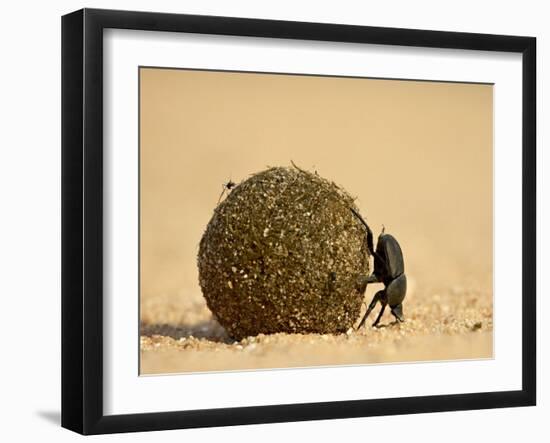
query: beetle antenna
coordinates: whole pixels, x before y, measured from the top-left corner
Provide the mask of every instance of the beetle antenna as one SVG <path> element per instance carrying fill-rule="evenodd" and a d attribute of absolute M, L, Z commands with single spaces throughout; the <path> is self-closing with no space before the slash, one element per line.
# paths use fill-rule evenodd
<path fill-rule="evenodd" d="M 381 234 L 384 234 L 385 232 L 385 227 L 382 223 L 382 229 Z"/>

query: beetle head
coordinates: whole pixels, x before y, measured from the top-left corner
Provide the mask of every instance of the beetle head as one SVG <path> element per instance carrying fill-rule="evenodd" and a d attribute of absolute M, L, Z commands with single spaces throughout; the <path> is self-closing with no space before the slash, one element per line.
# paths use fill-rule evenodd
<path fill-rule="evenodd" d="M 395 306 L 391 307 L 390 306 L 392 314 L 394 315 L 399 322 L 404 322 L 403 309 L 402 303 L 399 304 Z"/>

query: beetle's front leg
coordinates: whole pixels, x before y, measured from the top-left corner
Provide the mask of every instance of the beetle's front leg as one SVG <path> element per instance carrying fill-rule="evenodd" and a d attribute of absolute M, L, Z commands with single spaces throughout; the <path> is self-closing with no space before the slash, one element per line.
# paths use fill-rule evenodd
<path fill-rule="evenodd" d="M 357 329 L 359 329 L 363 326 L 366 321 L 368 317 L 379 301 L 383 303 L 383 307 L 382 309 L 383 311 L 385 307 L 385 303 L 383 299 L 384 293 L 384 291 L 378 291 L 375 295 L 370 303 L 366 312 Z M 376 320 L 379 321 L 379 319 Z"/>
<path fill-rule="evenodd" d="M 375 327 L 377 327 L 382 317 L 384 312 L 387 305 L 387 304 L 383 299 L 381 300 L 382 306 L 378 316 L 372 326 Z M 381 290 L 380 292 L 382 292 Z"/>

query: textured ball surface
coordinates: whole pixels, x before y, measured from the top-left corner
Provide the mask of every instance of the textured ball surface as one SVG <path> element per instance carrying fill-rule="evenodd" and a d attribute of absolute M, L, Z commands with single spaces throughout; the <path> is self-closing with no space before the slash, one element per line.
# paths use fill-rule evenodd
<path fill-rule="evenodd" d="M 199 282 L 208 306 L 221 324 L 233 338 L 280 332 L 299 333 L 343 333 L 352 326 L 360 314 L 362 295 L 356 284 L 359 276 L 368 274 L 369 268 L 365 229 L 350 208 L 357 210 L 351 197 L 334 183 L 296 167 L 274 167 L 256 174 L 236 186 L 216 209 L 201 239 L 198 256 Z"/>

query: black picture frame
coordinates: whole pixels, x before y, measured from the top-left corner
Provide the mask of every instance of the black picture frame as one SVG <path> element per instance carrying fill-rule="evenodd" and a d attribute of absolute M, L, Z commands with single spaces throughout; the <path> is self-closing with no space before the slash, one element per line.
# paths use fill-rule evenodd
<path fill-rule="evenodd" d="M 62 426 L 83 434 L 93 434 L 281 422 L 524 406 L 536 405 L 536 74 L 536 38 L 526 37 L 418 30 L 207 16 L 83 9 L 64 16 L 62 20 Z M 522 390 L 476 393 L 298 404 L 289 404 L 122 415 L 105 415 L 103 411 L 103 301 L 102 294 L 103 272 L 103 43 L 102 34 L 108 28 L 293 39 L 506 52 L 522 54 L 522 153 L 523 157 L 522 206 Z"/>

